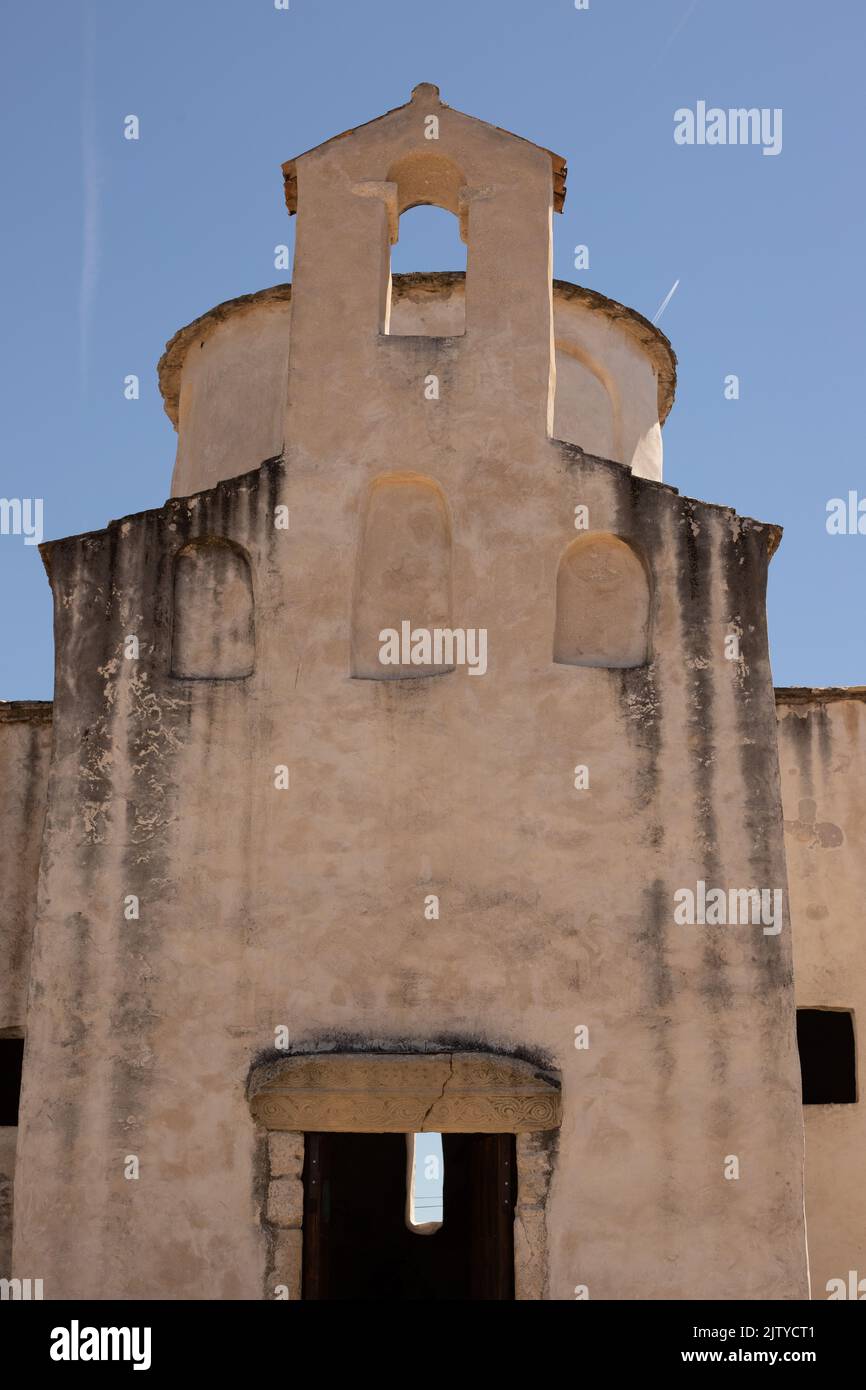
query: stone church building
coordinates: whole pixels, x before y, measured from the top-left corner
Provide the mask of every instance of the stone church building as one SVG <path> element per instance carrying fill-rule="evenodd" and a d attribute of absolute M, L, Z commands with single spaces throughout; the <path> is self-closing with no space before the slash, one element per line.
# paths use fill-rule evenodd
<path fill-rule="evenodd" d="M 552 224 L 566 197 L 566 161 L 548 150 L 448 107 L 426 83 L 404 105 L 285 164 L 285 192 L 298 231 L 292 281 L 219 305 L 173 336 L 159 367 L 162 393 L 179 440 L 171 496 L 165 505 L 41 547 L 55 605 L 55 700 L 0 705 L 0 1045 L 2 1078 L 0 1275 L 42 1281 L 45 1299 L 807 1299 L 866 1295 L 866 1126 L 856 1073 L 864 1064 L 866 854 L 866 689 L 773 689 L 765 612 L 766 575 L 781 531 L 662 482 L 662 426 L 674 400 L 675 358 L 666 337 L 634 310 L 552 276 Z M 390 274 L 404 211 L 425 203 L 450 211 L 468 248 L 467 273 Z M 441 1226 L 406 1220 L 415 1134 L 442 1134 L 445 1206 Z"/>

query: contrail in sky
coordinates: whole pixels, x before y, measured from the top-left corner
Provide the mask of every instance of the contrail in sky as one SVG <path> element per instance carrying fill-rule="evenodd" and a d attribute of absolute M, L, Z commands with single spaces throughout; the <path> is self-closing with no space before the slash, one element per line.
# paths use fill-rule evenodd
<path fill-rule="evenodd" d="M 698 4 L 698 0 L 693 0 L 688 9 L 674 28 L 663 47 L 655 62 L 658 63 L 672 45 L 685 25 Z"/>
<path fill-rule="evenodd" d="M 654 324 L 657 323 L 674 294 L 680 282 L 679 279 L 677 279 L 659 307 L 652 321 Z"/>

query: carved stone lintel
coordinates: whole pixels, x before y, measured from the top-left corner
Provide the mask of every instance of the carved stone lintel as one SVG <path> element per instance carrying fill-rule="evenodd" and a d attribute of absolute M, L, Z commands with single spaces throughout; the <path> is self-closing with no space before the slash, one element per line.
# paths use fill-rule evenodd
<path fill-rule="evenodd" d="M 527 1133 L 559 1127 L 562 1098 L 557 1077 L 525 1062 L 490 1054 L 455 1053 L 430 1055 L 332 1054 L 288 1057 L 257 1068 L 250 1081 L 250 1106 L 255 1119 L 271 1131 L 393 1132 L 423 1132 Z"/>

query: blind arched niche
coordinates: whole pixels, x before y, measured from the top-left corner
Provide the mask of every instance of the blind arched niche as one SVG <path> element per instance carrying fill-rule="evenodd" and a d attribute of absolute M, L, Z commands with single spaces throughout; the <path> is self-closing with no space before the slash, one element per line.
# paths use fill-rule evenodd
<path fill-rule="evenodd" d="M 629 668 L 644 665 L 649 659 L 650 631 L 650 587 L 645 566 L 632 547 L 618 536 L 604 532 L 592 532 L 575 539 L 562 554 L 557 574 L 554 661 L 562 664 L 614 668 Z"/>
<path fill-rule="evenodd" d="M 443 674 L 454 667 L 390 660 L 394 643 L 382 633 L 398 634 L 402 656 L 412 647 L 403 640 L 407 631 L 445 629 L 451 627 L 451 528 L 445 496 L 436 481 L 416 474 L 403 473 L 380 476 L 372 485 L 365 511 L 356 574 L 351 643 L 351 672 L 354 677 L 386 680 Z"/>
<path fill-rule="evenodd" d="M 254 605 L 251 573 L 247 557 L 239 547 L 222 538 L 205 538 L 188 543 L 177 553 L 174 569 L 171 656 L 171 674 L 176 677 L 198 679 L 236 679 L 250 676 L 254 666 Z"/>

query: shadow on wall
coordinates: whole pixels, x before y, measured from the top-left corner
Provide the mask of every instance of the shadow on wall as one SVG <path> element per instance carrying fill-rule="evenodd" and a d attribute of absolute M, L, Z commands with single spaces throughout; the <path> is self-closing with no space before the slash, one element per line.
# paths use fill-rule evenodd
<path fill-rule="evenodd" d="M 585 452 L 622 463 L 631 462 L 624 458 L 620 401 L 616 380 L 591 354 L 574 342 L 556 339 L 556 384 L 553 431 L 555 438 L 579 443 Z"/>

